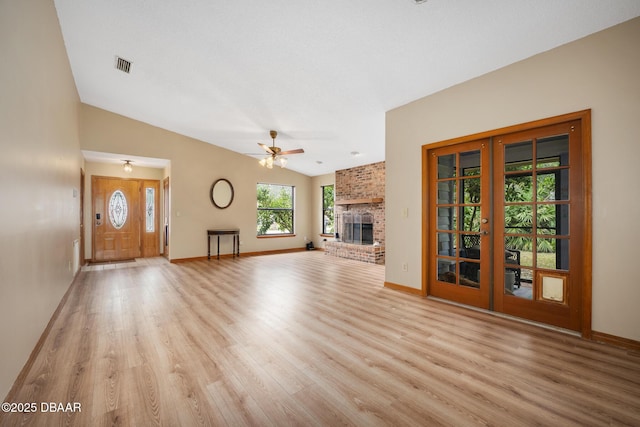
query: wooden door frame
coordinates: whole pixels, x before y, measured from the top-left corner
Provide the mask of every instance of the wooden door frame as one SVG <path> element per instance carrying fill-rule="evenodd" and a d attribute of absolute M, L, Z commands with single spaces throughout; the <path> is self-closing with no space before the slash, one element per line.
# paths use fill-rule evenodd
<path fill-rule="evenodd" d="M 82 167 L 80 170 L 80 252 L 79 267 L 83 267 L 86 262 L 85 255 L 85 220 L 84 216 L 85 202 L 85 189 L 86 181 L 85 172 Z"/>
<path fill-rule="evenodd" d="M 162 180 L 162 190 L 163 197 L 162 204 L 163 208 L 162 212 L 163 216 L 163 222 L 162 227 L 163 231 L 162 244 L 162 253 L 165 258 L 170 259 L 170 247 L 168 241 L 169 241 L 170 219 L 170 177 L 167 177 Z"/>
<path fill-rule="evenodd" d="M 429 296 L 427 284 L 430 273 L 429 266 L 429 225 L 431 220 L 429 210 L 430 190 L 429 179 L 428 152 L 433 149 L 481 139 L 490 138 L 505 134 L 513 133 L 575 120 L 580 120 L 582 140 L 581 158 L 583 167 L 582 172 L 583 191 L 581 195 L 585 219 L 583 232 L 581 237 L 584 244 L 584 259 L 581 314 L 581 322 L 580 333 L 583 338 L 592 339 L 592 190 L 592 177 L 591 120 L 591 109 L 580 111 L 515 125 L 429 144 L 422 145 L 422 287 L 421 292 L 423 296 Z"/>

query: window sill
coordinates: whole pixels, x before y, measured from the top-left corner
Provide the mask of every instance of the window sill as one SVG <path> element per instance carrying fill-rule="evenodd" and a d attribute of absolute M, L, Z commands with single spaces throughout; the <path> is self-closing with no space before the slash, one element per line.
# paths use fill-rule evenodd
<path fill-rule="evenodd" d="M 296 237 L 296 235 L 294 234 L 279 234 L 275 235 L 258 235 L 257 238 L 260 239 L 280 238 Z"/>
<path fill-rule="evenodd" d="M 320 236 L 323 237 L 330 237 L 332 238 L 336 236 L 333 234 L 325 234 L 321 233 Z"/>

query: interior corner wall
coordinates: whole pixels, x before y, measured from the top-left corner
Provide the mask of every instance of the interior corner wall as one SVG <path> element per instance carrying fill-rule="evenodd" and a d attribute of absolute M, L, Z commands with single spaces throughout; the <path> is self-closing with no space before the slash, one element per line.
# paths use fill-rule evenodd
<path fill-rule="evenodd" d="M 0 55 L 6 62 L 0 69 L 0 198 L 2 202 L 0 216 L 0 396 L 6 396 L 34 348 L 74 277 L 73 245 L 80 235 L 80 171 L 83 166 L 78 135 L 78 114 L 79 100 L 66 53 L 53 0 L 0 1 Z"/>
<path fill-rule="evenodd" d="M 304 237 L 311 236 L 311 178 L 286 168 L 267 169 L 259 165 L 257 159 L 222 148 L 82 103 L 80 110 L 80 139 L 83 150 L 165 159 L 170 160 L 170 260 L 197 258 L 207 256 L 207 230 L 217 228 L 240 228 L 241 253 L 260 252 L 305 248 Z M 295 186 L 295 236 L 278 238 L 257 238 L 257 212 L 256 205 L 257 183 L 265 183 Z M 220 178 L 227 178 L 234 186 L 234 198 L 232 204 L 226 209 L 215 208 L 210 199 L 210 189 L 213 182 Z M 232 254 L 232 239 L 221 239 L 221 254 Z M 211 251 L 217 250 L 213 241 Z M 92 210 L 85 202 L 85 210 Z"/>
<path fill-rule="evenodd" d="M 637 306 L 640 299 L 637 268 L 637 245 L 640 240 L 640 198 L 636 197 L 637 168 L 640 157 L 640 119 L 640 80 L 637 75 L 640 68 L 640 17 L 586 37 L 418 100 L 388 112 L 386 118 L 387 205 L 395 208 L 387 210 L 387 244 L 386 281 L 414 288 L 421 289 L 421 263 L 423 252 L 420 234 L 414 230 L 422 230 L 421 217 L 421 147 L 431 143 L 587 109 L 592 109 L 592 161 L 593 245 L 592 330 L 634 340 L 640 340 L 640 311 Z M 406 219 L 398 214 L 401 208 L 408 208 L 409 215 Z M 408 262 L 409 272 L 402 272 L 402 262 Z"/>

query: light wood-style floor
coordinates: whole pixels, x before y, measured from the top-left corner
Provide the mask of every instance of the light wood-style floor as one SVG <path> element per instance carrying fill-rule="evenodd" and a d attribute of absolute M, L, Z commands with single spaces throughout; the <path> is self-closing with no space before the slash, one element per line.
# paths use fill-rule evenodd
<path fill-rule="evenodd" d="M 577 337 L 383 288 L 384 267 L 335 258 L 318 251 L 172 264 L 166 262 L 138 264 L 81 272 L 30 373 L 15 397 L 14 402 L 80 402 L 81 413 L 0 414 L 0 425 L 65 425 L 88 426 L 127 425 L 303 426 L 534 425 L 640 425 L 640 354 L 587 341 Z"/>

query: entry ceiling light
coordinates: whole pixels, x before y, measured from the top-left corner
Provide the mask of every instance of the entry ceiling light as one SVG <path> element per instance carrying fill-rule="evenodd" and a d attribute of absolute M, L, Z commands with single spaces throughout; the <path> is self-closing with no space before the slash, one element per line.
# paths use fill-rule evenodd
<path fill-rule="evenodd" d="M 288 161 L 287 157 L 283 157 L 283 155 L 288 154 L 295 154 L 304 153 L 304 149 L 297 149 L 285 151 L 282 151 L 281 148 L 275 146 L 275 139 L 277 135 L 277 131 L 271 129 L 270 134 L 272 141 L 272 145 L 270 148 L 267 144 L 257 143 L 269 154 L 258 162 L 260 165 L 269 169 L 272 169 L 274 165 L 280 166 L 281 168 L 285 167 Z"/>
<path fill-rule="evenodd" d="M 131 161 L 129 160 L 124 160 L 123 169 L 126 173 L 130 173 L 132 172 L 132 168 Z"/>

